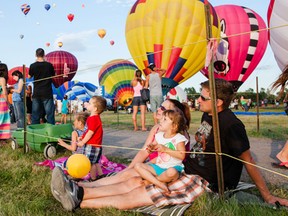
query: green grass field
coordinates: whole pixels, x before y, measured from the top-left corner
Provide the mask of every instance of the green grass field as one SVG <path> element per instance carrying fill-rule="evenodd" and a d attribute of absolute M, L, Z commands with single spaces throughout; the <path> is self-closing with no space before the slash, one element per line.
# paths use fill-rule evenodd
<path fill-rule="evenodd" d="M 5 146 L 0 148 L 0 216 L 5 215 L 26 215 L 71 215 L 73 214 L 64 211 L 61 206 L 53 197 L 50 190 L 51 171 L 46 167 L 35 166 L 34 163 L 44 160 L 43 153 L 31 152 L 24 154 L 22 148 L 12 150 L 10 146 Z M 268 207 L 262 207 L 255 205 L 240 205 L 233 199 L 228 201 L 224 201 L 205 195 L 195 201 L 193 205 L 185 212 L 185 215 L 199 215 L 203 216 L 218 215 L 272 215 L 288 215 L 287 210 L 274 210 Z M 244 123 L 250 137 L 266 137 L 279 140 L 284 140 L 288 139 L 287 116 L 260 116 L 259 120 L 260 124 L 260 129 L 257 133 L 257 116 L 238 116 Z M 103 112 L 102 119 L 104 127 L 111 127 L 121 129 L 133 129 L 132 122 L 132 115 L 124 113 L 115 114 L 111 111 Z M 81 210 L 77 210 L 73 215 L 84 215 L 88 216 L 103 215 L 142 215 L 126 211 L 119 211 L 112 208 L 107 209 L 95 210 L 89 209 Z M 192 136 L 199 125 L 201 116 L 201 112 L 191 112 L 192 120 L 190 131 Z M 270 185 L 268 186 L 274 194 L 279 196 L 288 198 L 288 188 L 283 187 L 281 188 Z M 147 126 L 152 127 L 152 114 L 148 112 L 147 119 Z M 67 151 L 56 156 L 70 155 L 71 154 Z M 249 192 L 259 195 L 258 190 L 253 190 Z M 117 162 L 118 158 L 112 158 Z"/>

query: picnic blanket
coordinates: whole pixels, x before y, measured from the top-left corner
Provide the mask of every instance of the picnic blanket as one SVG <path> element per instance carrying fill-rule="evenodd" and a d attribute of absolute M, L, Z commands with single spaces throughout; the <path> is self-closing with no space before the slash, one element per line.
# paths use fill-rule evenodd
<path fill-rule="evenodd" d="M 110 174 L 112 173 L 116 173 L 126 168 L 127 166 L 123 164 L 117 163 L 111 161 L 104 155 L 102 155 L 100 161 L 101 167 L 104 175 Z M 48 159 L 44 161 L 40 162 L 36 162 L 35 165 L 48 167 L 52 170 L 57 166 L 63 168 L 64 168 L 63 166 L 64 162 L 69 158 L 67 157 L 62 157 L 55 160 L 50 160 Z M 90 179 L 90 174 L 89 174 L 83 178 L 83 180 Z"/>

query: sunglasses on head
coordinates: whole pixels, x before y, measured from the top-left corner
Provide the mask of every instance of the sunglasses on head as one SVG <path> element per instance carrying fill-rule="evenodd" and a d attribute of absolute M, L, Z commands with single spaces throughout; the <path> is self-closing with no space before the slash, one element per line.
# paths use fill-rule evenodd
<path fill-rule="evenodd" d="M 210 97 L 206 97 L 201 94 L 200 93 L 200 97 L 202 101 L 212 100 L 211 99 Z"/>
<path fill-rule="evenodd" d="M 160 105 L 159 108 L 161 111 L 165 111 L 166 109 L 164 106 Z"/>

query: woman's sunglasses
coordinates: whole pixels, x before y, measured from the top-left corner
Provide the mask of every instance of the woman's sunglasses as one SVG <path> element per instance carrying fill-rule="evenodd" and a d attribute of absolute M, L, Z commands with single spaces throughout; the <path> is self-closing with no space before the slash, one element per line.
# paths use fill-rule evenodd
<path fill-rule="evenodd" d="M 212 100 L 211 99 L 210 97 L 206 97 L 201 94 L 200 93 L 200 97 L 202 101 Z"/>
<path fill-rule="evenodd" d="M 166 111 L 166 108 L 164 106 L 160 105 L 159 107 L 161 111 Z"/>

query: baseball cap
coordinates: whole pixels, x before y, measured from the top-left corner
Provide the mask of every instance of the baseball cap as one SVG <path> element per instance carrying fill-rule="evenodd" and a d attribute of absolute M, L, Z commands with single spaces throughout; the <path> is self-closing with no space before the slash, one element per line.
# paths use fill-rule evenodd
<path fill-rule="evenodd" d="M 152 70 L 157 66 L 153 63 L 150 63 L 148 67 L 149 68 Z"/>

